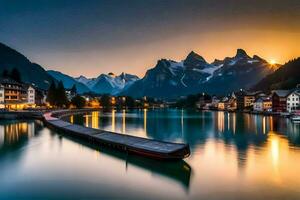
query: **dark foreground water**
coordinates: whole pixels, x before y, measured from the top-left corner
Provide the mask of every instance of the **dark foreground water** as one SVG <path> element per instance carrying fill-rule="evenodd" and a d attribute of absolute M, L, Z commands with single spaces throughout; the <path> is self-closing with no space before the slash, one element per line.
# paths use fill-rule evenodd
<path fill-rule="evenodd" d="M 140 157 L 128 155 L 100 147 L 90 145 L 56 133 L 46 128 L 38 121 L 0 121 L 0 199 L 86 199 L 233 199 L 300 199 L 300 126 L 293 124 L 287 119 L 244 114 L 217 112 L 193 112 L 177 110 L 141 110 L 128 112 L 122 111 L 118 112 L 114 111 L 106 113 L 100 112 L 95 112 L 85 115 L 72 116 L 67 119 L 72 122 L 95 128 L 99 128 L 123 133 L 169 141 L 190 143 L 192 155 L 183 162 L 167 163 L 144 159 Z"/>

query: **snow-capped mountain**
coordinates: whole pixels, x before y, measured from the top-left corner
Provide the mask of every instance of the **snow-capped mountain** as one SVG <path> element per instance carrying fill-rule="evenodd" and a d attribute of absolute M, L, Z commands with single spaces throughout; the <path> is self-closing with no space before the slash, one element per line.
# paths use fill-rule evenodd
<path fill-rule="evenodd" d="M 47 73 L 55 79 L 63 82 L 65 88 L 67 89 L 71 89 L 73 85 L 75 85 L 79 94 L 83 93 L 90 92 L 90 90 L 87 86 L 80 82 L 79 82 L 72 77 L 57 71 L 52 70 L 48 70 Z"/>
<path fill-rule="evenodd" d="M 92 91 L 99 94 L 106 94 L 104 93 L 111 94 L 116 94 L 121 92 L 122 90 L 128 88 L 131 84 L 140 79 L 136 76 L 130 74 L 122 73 L 118 76 L 117 76 L 112 73 L 108 73 L 110 74 L 102 74 L 96 78 L 89 79 L 83 76 L 76 78 L 77 81 L 82 83 L 84 84 Z"/>
<path fill-rule="evenodd" d="M 86 77 L 82 75 L 73 79 L 75 79 L 75 80 L 82 83 L 86 85 L 86 83 L 87 85 L 89 81 L 90 83 L 91 79 L 86 78 Z"/>
<path fill-rule="evenodd" d="M 93 87 L 97 80 L 97 78 L 86 78 L 86 77 L 82 75 L 73 79 L 75 79 L 75 80 L 85 85 L 90 89 Z"/>
<path fill-rule="evenodd" d="M 256 83 L 264 77 L 274 71 L 274 66 L 271 65 L 263 59 L 257 56 L 250 57 L 244 50 L 238 48 L 236 55 L 233 57 L 227 57 L 223 60 L 216 60 L 211 63 L 206 62 L 204 58 L 194 52 L 191 52 L 184 61 L 178 62 L 170 60 L 162 59 L 158 61 L 156 66 L 148 71 L 144 77 L 133 84 L 129 88 L 124 90 L 121 94 L 138 97 L 145 96 L 168 98 L 176 97 L 183 95 L 200 92 L 207 92 L 217 94 L 226 94 L 240 88 L 247 88 Z"/>

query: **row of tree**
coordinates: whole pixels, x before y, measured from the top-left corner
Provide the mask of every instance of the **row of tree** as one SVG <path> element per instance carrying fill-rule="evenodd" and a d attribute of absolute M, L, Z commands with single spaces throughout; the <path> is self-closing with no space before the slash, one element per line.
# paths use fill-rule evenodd
<path fill-rule="evenodd" d="M 178 108 L 195 108 L 197 107 L 197 103 L 204 103 L 208 101 L 211 101 L 212 97 L 210 95 L 201 93 L 203 94 L 200 94 L 190 95 L 183 99 L 179 99 L 175 104 L 174 106 Z M 199 105 L 202 106 L 204 105 Z"/>
<path fill-rule="evenodd" d="M 100 103 L 103 108 L 115 108 L 119 109 L 128 108 L 130 109 L 135 108 L 141 108 L 150 107 L 155 104 L 159 104 L 163 102 L 156 100 L 153 98 L 145 98 L 135 99 L 129 96 L 111 96 L 107 94 L 105 94 L 101 96 L 99 101 Z"/>
<path fill-rule="evenodd" d="M 77 92 L 76 86 L 74 84 L 70 92 L 73 97 L 70 102 L 67 97 L 65 89 L 62 81 L 61 81 L 57 84 L 53 81 L 50 86 L 48 90 L 47 97 L 47 102 L 51 105 L 58 108 L 68 108 L 70 105 L 71 104 L 76 107 L 78 108 L 82 108 L 85 106 L 86 102 L 86 100 L 82 97 L 76 94 Z"/>
<path fill-rule="evenodd" d="M 51 105 L 55 107 L 68 107 L 69 103 L 68 99 L 66 95 L 65 89 L 63 84 L 61 80 L 58 84 L 57 86 L 53 80 L 48 90 L 47 97 L 47 102 Z"/>
<path fill-rule="evenodd" d="M 9 71 L 6 69 L 3 70 L 1 76 L 3 78 L 10 78 L 16 81 L 17 82 L 21 83 L 22 81 L 21 75 L 18 69 L 16 68 L 14 68 L 10 71 Z"/>

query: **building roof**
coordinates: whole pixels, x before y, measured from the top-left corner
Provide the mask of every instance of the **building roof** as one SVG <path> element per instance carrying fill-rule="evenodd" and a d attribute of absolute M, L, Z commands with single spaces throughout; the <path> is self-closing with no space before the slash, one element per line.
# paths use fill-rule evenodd
<path fill-rule="evenodd" d="M 289 90 L 275 90 L 271 93 L 276 94 L 280 97 L 286 97 L 292 92 Z"/>
<path fill-rule="evenodd" d="M 300 91 L 298 90 L 293 90 L 295 91 L 291 91 L 287 96 L 294 94 L 295 94 L 300 97 Z"/>
<path fill-rule="evenodd" d="M 265 97 L 260 97 L 254 102 L 267 102 L 272 100 L 268 97 L 267 97 L 263 96 Z"/>
<path fill-rule="evenodd" d="M 235 96 L 255 96 L 260 94 L 263 92 L 259 91 L 251 92 L 244 90 L 240 89 L 242 90 L 237 91 L 233 93 Z"/>
<path fill-rule="evenodd" d="M 22 85 L 22 84 L 10 78 L 0 78 L 0 84 L 7 84 L 18 85 Z"/>

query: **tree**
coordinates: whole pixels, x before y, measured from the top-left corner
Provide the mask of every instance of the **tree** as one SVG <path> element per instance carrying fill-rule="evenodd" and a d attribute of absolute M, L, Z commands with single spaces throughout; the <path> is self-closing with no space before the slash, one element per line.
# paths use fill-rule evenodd
<path fill-rule="evenodd" d="M 9 77 L 9 73 L 7 69 L 4 69 L 2 73 L 2 77 L 4 78 L 8 78 Z"/>
<path fill-rule="evenodd" d="M 184 99 L 179 99 L 181 100 L 177 101 L 175 106 L 177 107 L 184 108 L 194 108 L 196 107 L 196 103 L 200 100 L 198 99 L 203 95 L 201 94 L 202 95 L 198 94 L 196 95 L 190 95 L 186 97 L 188 98 Z"/>
<path fill-rule="evenodd" d="M 69 102 L 67 97 L 66 94 L 64 86 L 62 81 L 61 80 L 58 84 L 55 95 L 56 96 L 55 98 L 56 106 L 61 107 L 65 107 L 67 106 Z"/>
<path fill-rule="evenodd" d="M 107 108 L 111 107 L 111 97 L 109 95 L 105 95 L 105 94 L 101 96 L 100 104 L 105 108 Z"/>
<path fill-rule="evenodd" d="M 130 108 L 134 108 L 135 106 L 135 102 L 133 98 L 129 96 L 127 96 L 126 99 L 126 107 Z"/>
<path fill-rule="evenodd" d="M 49 103 L 51 104 L 49 105 L 55 106 L 56 104 L 56 85 L 54 81 L 52 81 L 50 86 L 49 87 L 47 94 L 46 102 L 47 101 Z"/>
<path fill-rule="evenodd" d="M 75 84 L 74 83 L 71 89 L 71 95 L 77 95 L 77 89 Z"/>
<path fill-rule="evenodd" d="M 85 98 L 82 97 L 78 95 L 76 95 L 76 96 L 72 98 L 71 103 L 73 105 L 77 108 L 83 108 L 85 106 L 86 102 Z"/>
<path fill-rule="evenodd" d="M 13 68 L 10 74 L 10 77 L 17 82 L 21 82 L 21 75 L 18 69 L 17 68 Z"/>

